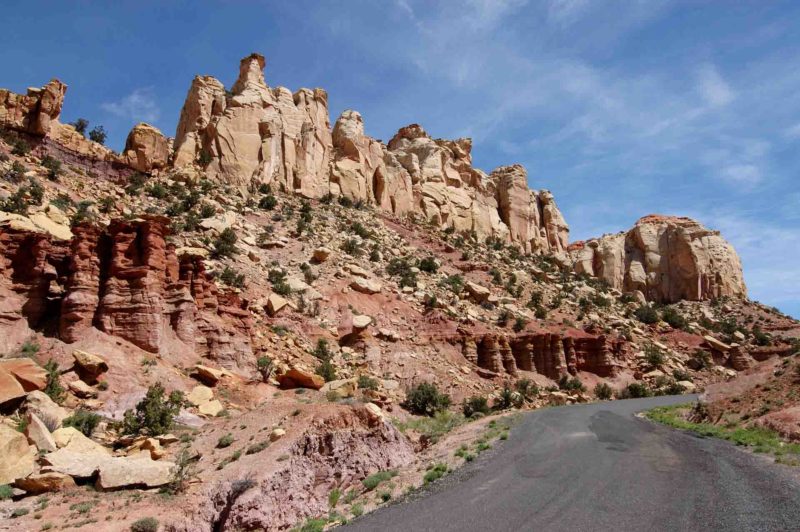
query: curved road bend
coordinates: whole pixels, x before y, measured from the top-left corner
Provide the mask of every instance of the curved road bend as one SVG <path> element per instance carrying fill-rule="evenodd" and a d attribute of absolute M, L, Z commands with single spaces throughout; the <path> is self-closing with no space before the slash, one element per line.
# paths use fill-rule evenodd
<path fill-rule="evenodd" d="M 800 530 L 800 470 L 772 463 L 770 459 L 746 452 L 725 441 L 701 438 L 635 417 L 636 411 L 693 400 L 694 396 L 675 396 L 599 403 L 543 409 L 526 415 L 512 430 L 509 439 L 465 467 L 439 481 L 424 493 L 364 516 L 343 528 L 349 531 L 647 531 L 779 531 Z"/>

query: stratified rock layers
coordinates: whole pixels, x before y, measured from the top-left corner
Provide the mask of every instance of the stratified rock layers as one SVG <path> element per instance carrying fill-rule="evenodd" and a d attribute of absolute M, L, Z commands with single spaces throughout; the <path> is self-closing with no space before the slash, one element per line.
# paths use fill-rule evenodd
<path fill-rule="evenodd" d="M 626 292 L 641 291 L 648 300 L 669 303 L 681 300 L 706 300 L 724 296 L 745 297 L 746 291 L 740 260 L 732 245 L 722 238 L 718 231 L 711 231 L 690 218 L 652 215 L 641 218 L 630 231 L 574 244 L 569 249 L 575 272 L 588 274 L 604 280 L 612 287 Z"/>

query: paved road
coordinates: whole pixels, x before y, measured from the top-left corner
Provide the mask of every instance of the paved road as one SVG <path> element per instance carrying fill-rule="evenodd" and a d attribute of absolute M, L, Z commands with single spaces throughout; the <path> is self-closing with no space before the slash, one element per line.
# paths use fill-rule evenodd
<path fill-rule="evenodd" d="M 796 469 L 771 463 L 769 459 L 743 451 L 724 441 L 700 438 L 634 417 L 634 413 L 652 407 L 688 401 L 686 396 L 619 401 L 545 409 L 527 415 L 512 431 L 509 440 L 432 487 L 428 493 L 366 515 L 345 528 L 350 531 L 646 531 L 800 531 L 800 475 Z"/>

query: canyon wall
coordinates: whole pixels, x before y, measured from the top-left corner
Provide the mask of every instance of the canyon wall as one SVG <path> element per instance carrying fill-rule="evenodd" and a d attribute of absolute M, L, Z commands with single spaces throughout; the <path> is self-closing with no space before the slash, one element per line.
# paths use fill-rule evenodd
<path fill-rule="evenodd" d="M 706 300 L 724 296 L 747 297 L 740 259 L 733 247 L 716 231 L 710 230 L 690 218 L 651 215 L 641 218 L 629 231 L 573 244 L 569 251 L 575 271 L 597 277 L 605 281 L 612 287 L 625 292 L 639 291 L 650 301 L 669 303 L 681 300 Z"/>

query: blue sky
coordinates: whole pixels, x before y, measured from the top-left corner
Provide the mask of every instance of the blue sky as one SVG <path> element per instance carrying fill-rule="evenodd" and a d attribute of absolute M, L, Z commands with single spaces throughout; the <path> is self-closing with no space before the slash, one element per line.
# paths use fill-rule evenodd
<path fill-rule="evenodd" d="M 138 121 L 149 121 L 173 136 L 184 97 L 194 74 L 211 74 L 230 86 L 236 78 L 239 58 L 255 50 L 267 56 L 267 83 L 293 88 L 320 86 L 328 90 L 332 122 L 345 108 L 360 110 L 370 135 L 387 141 L 399 127 L 416 121 L 437 137 L 473 136 L 475 164 L 487 170 L 517 161 L 528 168 L 531 187 L 552 189 L 576 240 L 628 228 L 642 215 L 654 212 L 695 217 L 733 242 L 742 257 L 751 297 L 800 317 L 800 2 L 625 0 L 409 0 L 158 2 L 120 0 L 110 7 L 88 1 L 44 2 L 6 0 L 0 44 L 0 86 L 19 91 L 57 77 L 69 84 L 62 120 L 69 121 L 80 116 L 107 127 L 111 147 L 121 148 L 128 130 Z"/>

